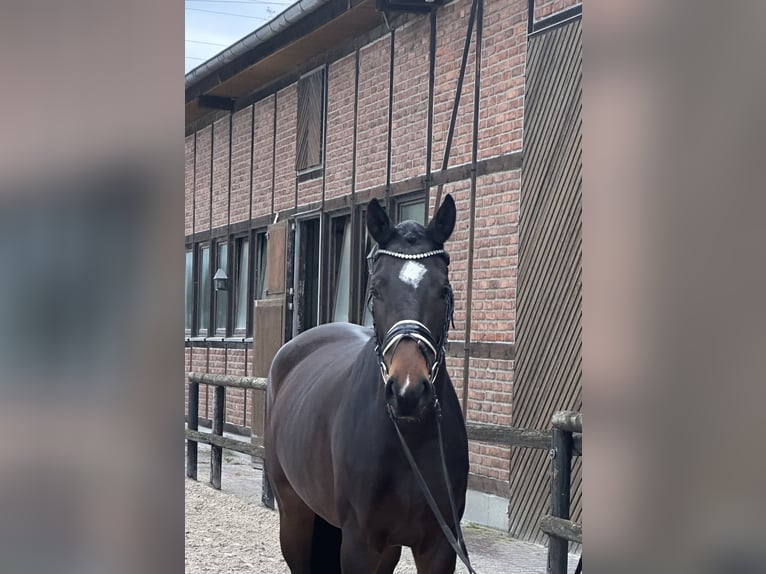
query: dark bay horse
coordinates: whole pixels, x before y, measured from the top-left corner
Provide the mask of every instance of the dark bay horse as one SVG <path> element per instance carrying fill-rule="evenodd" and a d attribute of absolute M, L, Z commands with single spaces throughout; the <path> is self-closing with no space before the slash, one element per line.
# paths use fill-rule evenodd
<path fill-rule="evenodd" d="M 467 437 L 461 407 L 444 364 L 443 349 L 452 312 L 452 293 L 448 278 L 448 257 L 442 247 L 453 231 L 456 213 L 453 199 L 448 195 L 427 228 L 410 220 L 393 227 L 384 209 L 373 199 L 367 209 L 367 229 L 377 244 L 370 258 L 370 291 L 374 329 L 346 323 L 323 324 L 298 335 L 279 350 L 271 366 L 267 393 L 266 472 L 277 500 L 280 517 L 280 541 L 283 555 L 293 574 L 341 572 L 345 574 L 393 573 L 403 546 L 411 547 L 419 573 L 453 573 L 457 554 L 443 532 L 416 481 L 393 423 L 397 424 L 446 524 L 454 535 L 456 529 L 441 461 L 436 418 L 440 408 L 446 473 L 453 492 L 458 522 L 464 511 L 468 469 Z"/>

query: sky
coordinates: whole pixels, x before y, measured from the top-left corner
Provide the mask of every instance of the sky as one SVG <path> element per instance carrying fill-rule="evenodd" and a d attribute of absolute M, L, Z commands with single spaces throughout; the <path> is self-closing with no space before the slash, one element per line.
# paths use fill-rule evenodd
<path fill-rule="evenodd" d="M 229 46 L 275 17 L 294 2 L 293 0 L 185 0 L 185 73 L 187 73 Z"/>

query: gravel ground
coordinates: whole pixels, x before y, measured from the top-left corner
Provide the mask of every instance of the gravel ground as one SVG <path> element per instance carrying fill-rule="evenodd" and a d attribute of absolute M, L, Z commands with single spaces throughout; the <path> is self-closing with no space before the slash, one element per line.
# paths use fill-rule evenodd
<path fill-rule="evenodd" d="M 279 521 L 278 513 L 267 509 L 260 504 L 261 471 L 252 467 L 249 457 L 229 451 L 224 451 L 222 491 L 209 487 L 209 447 L 199 444 L 198 467 L 198 481 L 185 479 L 186 513 L 186 573 L 243 573 L 290 574 L 281 554 L 278 538 Z M 543 547 L 515 540 L 501 532 L 466 524 L 464 531 L 473 567 L 482 574 L 542 574 L 546 571 L 547 550 Z M 417 574 L 411 553 L 405 547 L 396 574 Z M 570 572 L 574 571 L 577 558 L 570 554 Z M 468 572 L 459 561 L 455 572 L 462 573 Z"/>

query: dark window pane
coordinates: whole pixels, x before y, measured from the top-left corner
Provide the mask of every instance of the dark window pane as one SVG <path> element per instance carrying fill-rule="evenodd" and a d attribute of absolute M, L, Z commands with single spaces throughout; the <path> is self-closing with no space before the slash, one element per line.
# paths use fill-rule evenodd
<path fill-rule="evenodd" d="M 185 330 L 190 330 L 192 325 L 193 297 L 193 252 L 188 250 L 185 254 Z"/>
<path fill-rule="evenodd" d="M 236 284 L 236 303 L 235 330 L 245 330 L 247 326 L 247 320 L 248 302 L 247 298 L 249 274 L 249 241 L 246 239 L 240 239 L 239 243 Z"/>
<path fill-rule="evenodd" d="M 372 315 L 369 309 L 368 300 L 368 283 L 369 277 L 368 256 L 372 249 L 373 243 L 372 239 L 369 235 L 366 225 L 362 223 L 362 231 L 364 238 L 364 248 L 361 254 L 363 258 L 360 267 L 362 274 L 360 285 L 362 286 L 361 294 L 361 301 L 362 317 L 361 324 L 365 326 L 373 326 L 373 320 Z M 361 211 L 361 221 L 366 222 L 366 211 Z"/>
<path fill-rule="evenodd" d="M 210 251 L 209 246 L 205 246 L 200 249 L 200 256 L 199 299 L 198 303 L 199 313 L 198 331 L 202 332 L 206 332 L 209 327 L 210 311 L 210 295 L 211 285 L 210 262 Z"/>
<path fill-rule="evenodd" d="M 297 333 L 310 329 L 318 324 L 319 304 L 319 256 L 320 238 L 319 234 L 320 226 L 319 219 L 301 222 L 301 250 L 298 293 L 300 298 L 297 316 Z"/>
<path fill-rule="evenodd" d="M 226 290 L 216 290 L 216 304 L 217 308 L 216 319 L 216 331 L 225 334 L 227 326 L 227 321 L 229 292 Z M 228 268 L 228 243 L 218 244 L 217 269 L 223 269 L 226 273 Z"/>

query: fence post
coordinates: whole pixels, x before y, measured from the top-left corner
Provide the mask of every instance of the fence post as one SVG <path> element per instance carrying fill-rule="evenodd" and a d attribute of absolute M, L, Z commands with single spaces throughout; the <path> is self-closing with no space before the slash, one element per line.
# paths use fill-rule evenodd
<path fill-rule="evenodd" d="M 225 403 L 225 387 L 221 385 L 215 385 L 214 398 L 214 409 L 212 425 L 212 434 L 222 436 L 223 434 Z M 210 484 L 215 488 L 220 490 L 221 486 L 222 457 L 223 447 L 211 445 L 211 463 Z"/>
<path fill-rule="evenodd" d="M 551 515 L 558 518 L 569 520 L 569 511 L 571 490 L 571 484 L 572 434 L 554 426 L 552 434 L 552 453 L 553 459 L 551 481 Z M 558 536 L 551 536 L 549 540 L 549 555 L 548 574 L 567 574 L 568 551 L 569 541 Z"/>
<path fill-rule="evenodd" d="M 189 381 L 188 416 L 188 421 L 187 425 L 190 430 L 198 430 L 199 385 L 199 383 Z M 187 439 L 187 449 L 186 472 L 187 478 L 197 479 L 198 442 Z"/>

